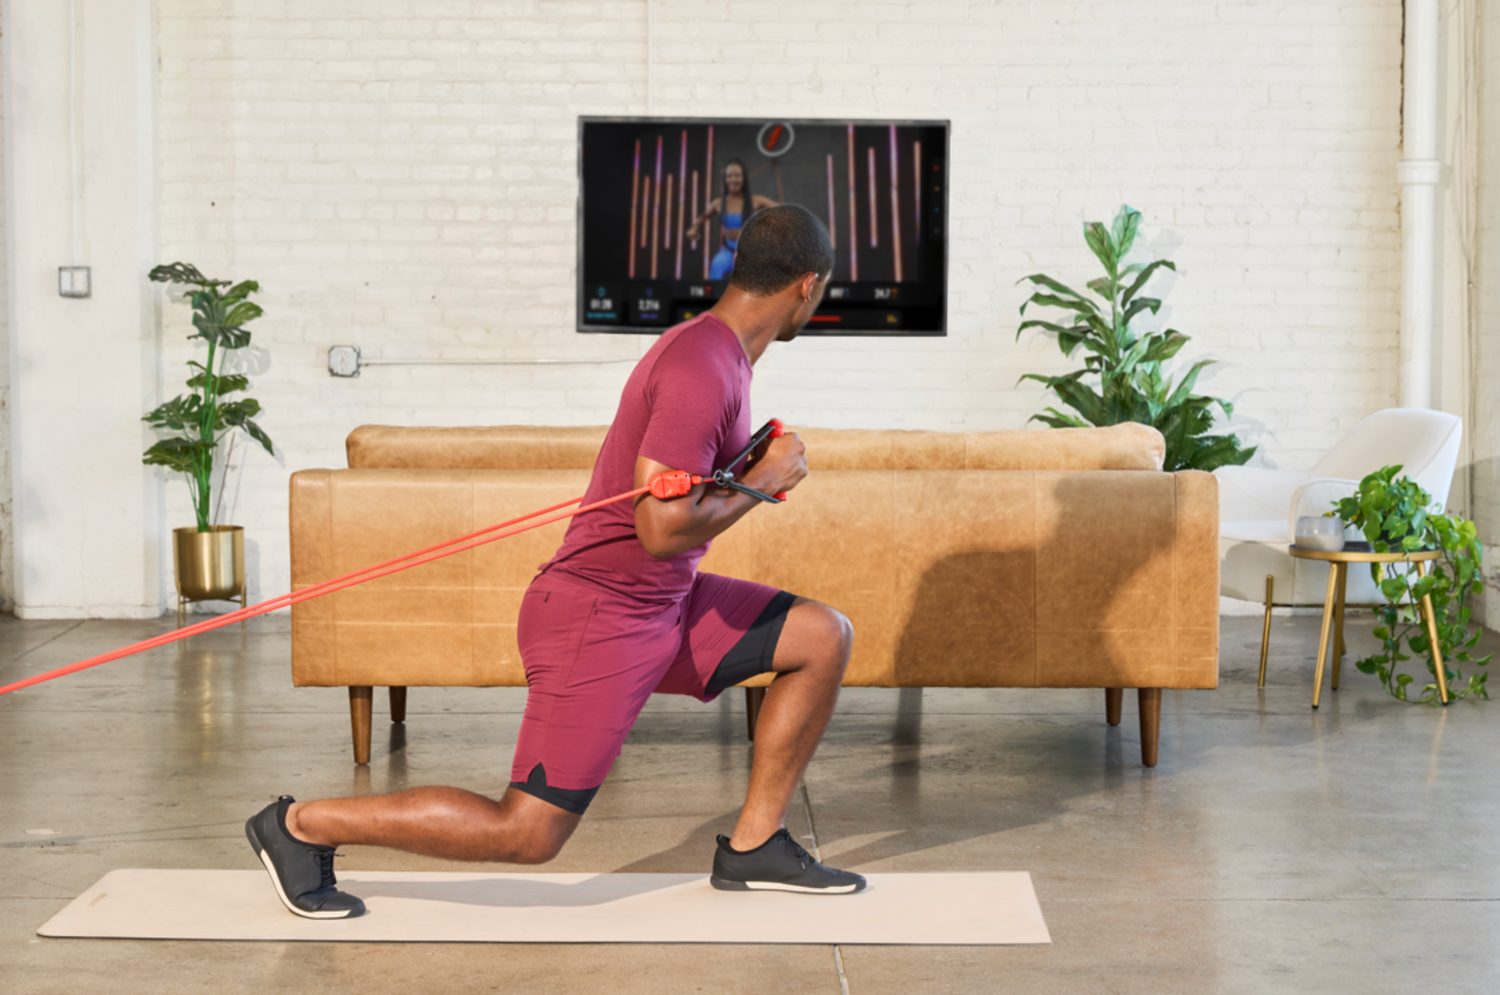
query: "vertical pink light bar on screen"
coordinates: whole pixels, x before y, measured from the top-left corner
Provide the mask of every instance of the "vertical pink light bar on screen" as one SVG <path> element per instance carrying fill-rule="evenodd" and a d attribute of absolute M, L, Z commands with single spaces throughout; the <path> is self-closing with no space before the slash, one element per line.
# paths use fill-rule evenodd
<path fill-rule="evenodd" d="M 857 204 L 854 129 L 854 125 L 849 125 L 847 130 L 848 152 L 848 184 L 850 281 L 858 281 L 857 248 Z"/>
<path fill-rule="evenodd" d="M 895 282 L 903 281 L 901 231 L 899 217 L 899 169 L 896 125 L 891 125 L 889 129 L 889 153 L 891 170 L 890 181 L 890 192 L 892 209 L 891 222 L 891 244 L 894 261 Z"/>
<path fill-rule="evenodd" d="M 632 186 L 632 198 L 630 218 L 628 265 L 628 275 L 632 280 L 635 276 L 636 248 L 636 230 L 639 204 L 640 182 L 639 168 L 640 162 L 640 143 L 638 139 L 635 144 Z"/>
<path fill-rule="evenodd" d="M 698 212 L 698 196 L 699 174 L 697 170 L 692 170 L 691 185 L 692 189 L 690 197 L 690 203 L 696 215 Z M 693 238 L 690 248 L 696 250 L 697 245 L 697 239 Z"/>
<path fill-rule="evenodd" d="M 649 215 L 651 200 L 652 179 L 649 175 L 642 180 L 642 198 L 641 203 L 642 211 L 640 231 L 640 248 L 644 248 L 648 245 L 649 228 Z"/>
<path fill-rule="evenodd" d="M 831 153 L 827 155 L 828 228 L 831 246 L 837 249 L 837 231 L 836 224 L 833 157 Z"/>
<path fill-rule="evenodd" d="M 658 276 L 661 219 L 663 147 L 663 136 L 658 136 L 655 170 L 655 182 L 653 186 L 651 253 L 651 277 L 654 281 Z"/>
<path fill-rule="evenodd" d="M 683 250 L 683 242 L 685 238 L 685 211 L 687 188 L 687 130 L 682 130 L 681 138 L 680 164 L 678 178 L 679 184 L 677 214 L 677 243 L 675 263 L 675 279 L 682 280 Z"/>
<path fill-rule="evenodd" d="M 713 172 L 714 126 L 709 125 L 707 137 L 707 150 L 703 189 L 704 195 L 703 208 L 705 215 L 713 197 Z M 703 234 L 704 241 L 703 256 L 703 278 L 706 282 L 710 278 L 712 231 L 712 220 L 708 218 L 705 222 Z"/>
<path fill-rule="evenodd" d="M 914 218 L 913 228 L 914 244 L 920 246 L 921 219 L 921 185 L 922 181 L 921 170 L 921 141 L 915 141 L 913 146 Z"/>
<path fill-rule="evenodd" d="M 674 178 L 672 174 L 668 174 L 665 183 L 665 242 L 664 247 L 670 251 L 673 247 L 673 200 Z"/>
<path fill-rule="evenodd" d="M 867 147 L 868 194 L 870 215 L 869 223 L 870 245 L 873 249 L 878 247 L 878 203 L 876 181 L 875 151 L 873 147 Z"/>

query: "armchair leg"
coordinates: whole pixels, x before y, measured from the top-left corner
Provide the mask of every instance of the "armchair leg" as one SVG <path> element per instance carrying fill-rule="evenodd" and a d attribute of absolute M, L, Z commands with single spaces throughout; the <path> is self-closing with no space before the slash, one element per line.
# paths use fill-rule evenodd
<path fill-rule="evenodd" d="M 408 688 L 404 686 L 390 686 L 389 691 L 390 710 L 392 723 L 401 724 L 405 721 Z"/>
<path fill-rule="evenodd" d="M 1263 627 L 1263 634 L 1260 657 L 1258 688 L 1264 688 L 1267 662 L 1269 636 L 1271 624 L 1274 588 L 1274 579 L 1273 575 L 1267 575 L 1266 580 L 1265 609 Z"/>
<path fill-rule="evenodd" d="M 759 712 L 763 704 L 767 689 L 763 687 L 745 687 L 747 711 L 747 731 L 749 741 L 753 743 L 755 738 L 755 733 Z"/>
<path fill-rule="evenodd" d="M 1150 689 L 1141 687 L 1138 691 L 1138 702 L 1143 765 L 1147 767 L 1156 767 L 1158 759 L 1162 690 L 1158 688 Z"/>
<path fill-rule="evenodd" d="M 355 764 L 364 765 L 369 764 L 371 740 L 373 686 L 350 686 L 349 693 Z"/>
<path fill-rule="evenodd" d="M 1116 687 L 1105 688 L 1106 696 L 1106 717 L 1108 726 L 1119 726 L 1121 719 L 1124 688 Z"/>

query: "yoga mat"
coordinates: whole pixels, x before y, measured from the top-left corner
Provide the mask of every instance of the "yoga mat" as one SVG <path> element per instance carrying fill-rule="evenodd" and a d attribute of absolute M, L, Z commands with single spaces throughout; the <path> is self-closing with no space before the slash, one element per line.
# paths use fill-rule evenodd
<path fill-rule="evenodd" d="M 715 891 L 703 874 L 565 874 L 339 871 L 339 887 L 365 900 L 366 915 L 348 920 L 312 920 L 292 915 L 280 903 L 265 871 L 120 869 L 107 874 L 37 931 L 47 937 L 277 941 L 415 942 L 860 944 L 955 945 L 1047 944 L 1051 942 L 1028 872 L 872 874 L 865 892 L 841 896 Z"/>

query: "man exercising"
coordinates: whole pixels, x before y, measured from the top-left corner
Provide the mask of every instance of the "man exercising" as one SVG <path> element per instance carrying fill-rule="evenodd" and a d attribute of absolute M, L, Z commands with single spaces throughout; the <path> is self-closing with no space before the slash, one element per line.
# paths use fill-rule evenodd
<path fill-rule="evenodd" d="M 653 691 L 693 695 L 704 701 L 755 675 L 775 671 L 758 720 L 747 798 L 731 836 L 718 836 L 711 883 L 722 890 L 772 889 L 831 894 L 861 891 L 862 876 L 825 867 L 799 846 L 783 825 L 788 806 L 831 716 L 851 651 L 852 627 L 838 610 L 764 585 L 697 572 L 710 541 L 761 503 L 751 495 L 700 483 L 682 497 L 617 503 L 572 519 L 562 546 L 524 592 L 517 634 L 530 688 L 508 788 L 498 801 L 454 787 L 422 787 L 382 796 L 301 802 L 285 795 L 247 822 L 246 833 L 289 911 L 310 918 L 341 918 L 363 913 L 361 900 L 337 889 L 332 864 L 335 846 L 383 846 L 447 859 L 539 864 L 552 860 L 571 836 L 618 754 L 645 701 Z M 743 469 L 727 466 L 752 440 L 749 390 L 753 365 L 773 341 L 792 341 L 820 303 L 834 254 L 826 228 L 804 208 L 787 205 L 759 211 L 743 228 L 729 288 L 711 312 L 668 330 L 635 367 L 595 464 L 585 504 L 647 484 L 660 473 L 678 471 L 704 476 L 728 468 L 750 488 L 769 494 L 793 489 L 808 473 L 803 445 L 794 433 L 765 441 Z"/>

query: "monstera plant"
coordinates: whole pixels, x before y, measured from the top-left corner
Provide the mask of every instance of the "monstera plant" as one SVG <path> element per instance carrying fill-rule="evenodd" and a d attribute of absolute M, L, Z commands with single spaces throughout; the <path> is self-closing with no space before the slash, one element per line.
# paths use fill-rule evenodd
<path fill-rule="evenodd" d="M 244 326 L 262 315 L 262 308 L 248 298 L 260 288 L 255 281 L 230 282 L 208 278 L 191 264 L 175 263 L 154 268 L 149 275 L 151 281 L 184 285 L 188 290 L 195 331 L 188 339 L 200 339 L 206 346 L 206 356 L 189 361 L 188 391 L 159 406 L 142 418 L 163 436 L 145 451 L 143 462 L 181 473 L 189 485 L 197 525 L 173 530 L 178 622 L 184 622 L 188 603 L 238 597 L 243 606 L 247 597 L 243 529 L 214 523 L 213 476 L 219 447 L 241 431 L 274 456 L 273 442 L 254 420 L 261 407 L 252 397 L 227 398 L 248 389 L 248 379 L 244 374 L 223 372 L 230 352 L 248 346 L 252 335 Z"/>
<path fill-rule="evenodd" d="M 1169 260 L 1126 263 L 1139 232 L 1141 213 L 1123 205 L 1109 227 L 1097 221 L 1084 224 L 1085 242 L 1104 268 L 1104 276 L 1088 281 L 1086 294 L 1040 272 L 1021 279 L 1038 289 L 1020 306 L 1023 318 L 1030 307 L 1050 307 L 1066 313 L 1057 320 L 1026 319 L 1020 324 L 1016 335 L 1033 328 L 1054 334 L 1062 353 L 1070 358 L 1081 349 L 1085 354 L 1083 369 L 1057 376 L 1028 374 L 1023 377 L 1046 385 L 1072 413 L 1050 407 L 1032 418 L 1055 428 L 1115 425 L 1124 422 L 1139 422 L 1159 429 L 1166 440 L 1165 470 L 1195 469 L 1210 470 L 1226 465 L 1244 465 L 1256 448 L 1242 448 L 1236 435 L 1212 433 L 1216 407 L 1229 419 L 1234 407 L 1227 401 L 1193 393 L 1199 374 L 1213 360 L 1198 360 L 1176 381 L 1162 367 L 1185 347 L 1190 338 L 1173 328 L 1158 332 L 1137 330 L 1136 320 L 1159 311 L 1162 301 L 1142 293 L 1154 274 L 1163 269 L 1176 270 Z"/>
<path fill-rule="evenodd" d="M 247 390 L 249 383 L 246 375 L 222 373 L 229 352 L 249 345 L 252 334 L 243 327 L 262 314 L 262 308 L 248 298 L 260 288 L 253 279 L 235 283 L 207 278 L 189 263 L 176 263 L 156 267 L 148 274 L 152 281 L 189 286 L 195 332 L 189 339 L 201 339 L 208 348 L 203 361 L 189 360 L 192 373 L 186 384 L 189 390 L 146 414 L 143 419 L 165 436 L 145 451 L 143 463 L 183 473 L 189 485 L 199 533 L 212 530 L 212 477 L 219 446 L 237 431 L 243 431 L 274 456 L 273 442 L 253 419 L 261 411 L 259 402 L 249 397 L 227 401 L 226 396 Z"/>

